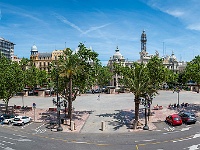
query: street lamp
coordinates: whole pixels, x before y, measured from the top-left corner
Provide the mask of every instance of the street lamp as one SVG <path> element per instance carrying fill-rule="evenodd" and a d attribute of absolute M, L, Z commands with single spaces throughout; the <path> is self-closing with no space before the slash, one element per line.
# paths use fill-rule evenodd
<path fill-rule="evenodd" d="M 175 89 L 174 89 L 173 93 L 176 92 L 177 92 L 177 94 L 178 98 L 177 96 L 178 103 L 177 107 L 181 106 L 179 104 L 179 97 L 180 90 L 181 89 L 177 88 Z"/>
<path fill-rule="evenodd" d="M 57 107 L 57 114 L 58 126 L 57 131 L 63 131 L 63 128 L 61 126 L 61 122 L 60 113 L 61 105 L 63 102 L 64 101 L 60 101 L 60 97 L 57 97 L 57 101 L 54 99 L 52 100 L 54 105 L 58 106 Z"/>
<path fill-rule="evenodd" d="M 56 84 L 57 88 L 56 94 L 57 96 L 57 100 L 56 102 L 54 98 L 53 101 L 53 105 L 54 103 L 57 107 L 57 114 L 58 126 L 57 131 L 63 131 L 63 127 L 62 129 L 61 124 L 60 114 L 61 104 L 63 102 L 60 102 L 60 97 L 58 95 L 58 89 L 59 85 L 58 80 L 58 66 L 56 66 L 56 71 L 57 73 L 56 78 L 57 86 Z"/>
<path fill-rule="evenodd" d="M 144 125 L 143 130 L 149 130 L 149 128 L 147 124 L 147 108 L 149 107 L 148 104 L 149 99 L 147 94 L 146 93 L 145 98 L 142 104 L 144 105 L 145 109 L 145 127 Z"/>
<path fill-rule="evenodd" d="M 63 105 L 65 109 L 64 113 L 65 111 L 65 120 L 67 117 L 66 112 L 67 112 L 66 108 L 67 110 L 67 101 L 65 101 L 67 100 L 63 101 Z"/>

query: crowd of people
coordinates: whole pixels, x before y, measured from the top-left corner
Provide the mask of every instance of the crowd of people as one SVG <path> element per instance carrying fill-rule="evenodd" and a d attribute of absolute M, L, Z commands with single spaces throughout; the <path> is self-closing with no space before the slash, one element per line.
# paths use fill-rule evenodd
<path fill-rule="evenodd" d="M 185 102 L 181 103 L 181 105 L 179 104 L 173 103 L 175 104 L 169 104 L 168 108 L 170 109 L 173 108 L 178 108 L 182 107 L 180 108 L 188 107 L 189 104 L 187 103 L 183 103 Z"/>

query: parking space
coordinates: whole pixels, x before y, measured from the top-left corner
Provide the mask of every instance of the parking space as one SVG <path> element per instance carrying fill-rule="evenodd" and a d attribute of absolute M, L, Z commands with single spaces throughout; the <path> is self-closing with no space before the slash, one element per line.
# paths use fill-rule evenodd
<path fill-rule="evenodd" d="M 184 124 L 176 126 L 172 126 L 165 122 L 166 121 L 161 121 L 159 122 L 153 122 L 153 124 L 157 127 L 155 128 L 159 131 L 161 131 L 166 132 L 164 131 L 168 132 L 179 131 L 185 131 L 187 129 L 192 128 L 196 126 L 199 126 L 200 124 L 199 122 L 196 122 L 196 124 L 188 124 L 190 125 Z"/>
<path fill-rule="evenodd" d="M 44 123 L 39 123 L 31 122 L 29 123 L 28 123 L 22 126 L 21 125 L 5 124 L 0 125 L 0 128 L 9 128 L 13 130 L 18 131 L 24 132 L 32 134 L 42 134 L 46 132 L 50 132 L 51 131 L 46 128 L 46 124 Z"/>

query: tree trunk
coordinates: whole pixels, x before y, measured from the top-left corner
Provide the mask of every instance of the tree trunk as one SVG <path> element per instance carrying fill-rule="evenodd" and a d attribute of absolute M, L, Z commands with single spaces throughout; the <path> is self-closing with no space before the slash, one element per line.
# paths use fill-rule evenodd
<path fill-rule="evenodd" d="M 139 118 L 139 100 L 138 99 L 136 100 L 135 98 L 135 121 L 138 122 Z"/>
<path fill-rule="evenodd" d="M 70 120 L 70 125 L 71 127 L 72 115 L 72 77 L 70 77 L 69 86 L 69 100 L 68 109 L 68 113 Z"/>
<path fill-rule="evenodd" d="M 6 106 L 5 113 L 6 114 L 8 114 L 8 101 L 7 99 L 5 104 L 6 104 L 5 108 Z"/>

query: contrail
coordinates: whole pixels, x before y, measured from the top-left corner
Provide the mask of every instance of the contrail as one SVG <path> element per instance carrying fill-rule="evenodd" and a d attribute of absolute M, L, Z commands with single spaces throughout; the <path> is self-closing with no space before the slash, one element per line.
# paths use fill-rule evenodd
<path fill-rule="evenodd" d="M 66 19 L 65 17 L 55 14 L 56 18 L 60 20 L 62 22 L 66 24 L 79 31 L 82 33 L 84 32 L 77 26 Z"/>
<path fill-rule="evenodd" d="M 83 31 L 83 34 L 86 34 L 92 31 L 94 31 L 107 26 L 111 23 L 109 23 L 101 26 L 91 27 L 88 31 L 87 29 L 84 33 Z"/>
<path fill-rule="evenodd" d="M 66 19 L 66 18 L 57 14 L 55 14 L 56 18 L 58 19 L 62 22 L 68 25 L 77 30 L 83 34 L 86 34 L 92 31 L 94 31 L 107 26 L 111 23 L 109 23 L 104 25 L 92 27 L 85 31 L 84 31 L 79 27 Z"/>

